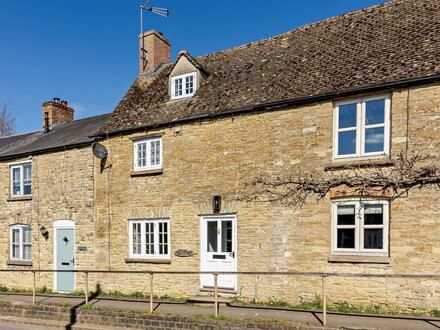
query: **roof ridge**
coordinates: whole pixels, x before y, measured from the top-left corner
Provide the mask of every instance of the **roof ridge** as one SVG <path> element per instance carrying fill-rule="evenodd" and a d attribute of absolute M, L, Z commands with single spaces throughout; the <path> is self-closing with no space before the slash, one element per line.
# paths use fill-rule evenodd
<path fill-rule="evenodd" d="M 88 117 L 74 120 L 70 122 L 61 122 L 58 124 L 67 124 L 71 123 L 78 122 L 91 119 L 106 116 L 108 116 L 112 113 L 104 113 L 106 114 L 102 114 Z M 4 136 L 0 136 L 0 139 L 4 139 L 14 137 L 36 133 L 42 132 L 42 130 L 34 130 L 32 131 L 20 133 Z"/>
<path fill-rule="evenodd" d="M 105 114 L 101 114 L 97 115 L 84 118 L 78 119 L 68 122 L 63 122 L 66 123 L 71 123 L 78 122 L 91 119 L 105 116 L 111 115 L 111 113 L 103 113 Z"/>
<path fill-rule="evenodd" d="M 300 26 L 296 28 L 276 35 L 261 39 L 257 40 L 244 44 L 232 47 L 215 52 L 210 53 L 202 55 L 196 57 L 196 59 L 201 59 L 217 54 L 225 53 L 248 47 L 254 44 L 256 44 L 279 38 L 283 36 L 294 32 L 303 30 L 311 28 L 318 25 L 323 24 L 336 19 L 358 15 L 362 13 L 371 11 L 381 7 L 385 8 L 398 3 L 402 3 L 406 1 L 413 1 L 411 0 L 382 0 L 386 1 L 378 4 L 363 8 L 352 11 L 329 17 Z"/>

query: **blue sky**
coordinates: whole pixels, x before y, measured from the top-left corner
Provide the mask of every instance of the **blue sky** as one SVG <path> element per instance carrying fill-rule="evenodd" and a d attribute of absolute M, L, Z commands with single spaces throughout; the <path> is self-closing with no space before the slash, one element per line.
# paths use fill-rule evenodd
<path fill-rule="evenodd" d="M 138 68 L 139 5 L 143 2 L 136 0 L 21 0 L 0 0 L 0 104 L 7 102 L 17 119 L 16 128 L 18 132 L 41 129 L 41 104 L 55 97 L 68 100 L 75 109 L 77 119 L 112 111 L 136 77 Z M 269 2 L 243 0 L 239 1 L 227 0 L 219 1 L 203 0 L 151 0 L 150 5 L 167 8 L 171 11 L 168 19 L 147 13 L 144 23 L 145 29 L 155 29 L 162 32 L 172 42 L 172 60 L 180 50 L 185 49 L 195 56 L 210 53 L 285 32 L 308 23 L 332 16 L 380 3 L 385 0 L 281 0 Z"/>

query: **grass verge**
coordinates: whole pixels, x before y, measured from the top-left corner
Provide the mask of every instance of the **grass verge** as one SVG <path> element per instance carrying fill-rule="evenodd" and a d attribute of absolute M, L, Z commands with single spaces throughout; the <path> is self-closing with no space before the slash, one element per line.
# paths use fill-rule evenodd
<path fill-rule="evenodd" d="M 331 301 L 327 303 L 327 311 L 330 311 L 342 313 L 367 314 L 390 315 L 395 315 L 414 316 L 418 317 L 425 316 L 429 316 L 440 317 L 440 310 L 424 311 L 417 311 L 419 310 L 410 311 L 400 310 L 386 306 L 382 306 L 373 304 L 369 305 L 357 305 L 351 304 L 345 301 Z M 282 307 L 291 309 L 306 310 L 314 310 L 321 311 L 323 308 L 323 303 L 320 296 L 316 295 L 313 300 L 308 300 L 301 297 L 299 303 L 290 303 L 276 298 L 272 298 L 266 301 L 238 299 L 233 302 L 239 305 L 250 305 L 270 307 Z"/>

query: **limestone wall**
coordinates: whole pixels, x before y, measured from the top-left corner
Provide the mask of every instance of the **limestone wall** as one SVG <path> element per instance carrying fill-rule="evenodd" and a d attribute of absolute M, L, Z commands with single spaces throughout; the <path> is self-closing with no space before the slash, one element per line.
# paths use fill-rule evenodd
<path fill-rule="evenodd" d="M 301 209 L 274 204 L 236 203 L 234 199 L 241 194 L 247 182 L 259 175 L 288 175 L 295 168 L 321 171 L 332 162 L 333 102 L 324 102 L 285 110 L 225 118 L 182 125 L 180 134 L 174 134 L 173 127 L 152 131 L 112 137 L 104 142 L 110 153 L 106 169 L 101 174 L 99 163 L 95 162 L 96 189 L 95 212 L 97 233 L 96 266 L 101 269 L 200 270 L 200 209 L 209 206 L 214 195 L 220 195 L 238 220 L 238 271 L 290 271 L 415 274 L 438 273 L 440 263 L 439 192 L 428 189 L 412 192 L 408 198 L 391 202 L 389 263 L 333 263 L 328 260 L 331 253 L 331 204 L 329 196 L 319 201 L 312 199 Z M 392 91 L 391 153 L 395 155 L 406 148 L 407 136 L 409 151 L 438 154 L 440 150 L 440 85 L 429 85 L 410 89 Z M 381 304 L 406 308 L 435 308 L 439 302 L 439 281 L 382 279 L 349 279 L 329 279 L 329 299 L 356 303 Z M 171 252 L 181 249 L 193 250 L 196 256 L 183 258 L 172 255 L 171 264 L 129 264 L 124 261 L 128 256 L 128 221 L 134 213 L 137 218 L 151 218 L 152 214 L 166 215 L 171 221 Z M 258 281 L 258 299 L 276 298 L 297 302 L 302 297 L 312 300 L 320 291 L 320 279 L 301 278 L 261 277 Z M 131 177 L 133 166 L 133 138 L 150 134 L 163 133 L 163 174 Z M 199 276 L 170 276 L 160 275 L 155 280 L 157 291 L 162 294 L 179 295 L 199 294 Z M 134 276 L 121 281 L 103 280 L 106 289 L 131 290 L 148 288 L 146 279 Z M 243 297 L 255 298 L 255 276 L 239 276 L 237 294 Z"/>
<path fill-rule="evenodd" d="M 32 156 L 32 198 L 25 200 L 10 200 L 9 163 L 27 159 L 19 159 L 0 162 L 0 223 L 2 227 L 0 242 L 0 269 L 54 269 L 54 234 L 53 223 L 58 220 L 73 220 L 76 226 L 75 237 L 76 252 L 75 261 L 77 269 L 87 269 L 94 268 L 94 236 L 93 199 L 94 193 L 93 170 L 93 156 L 89 147 Z M 16 266 L 8 265 L 10 245 L 9 226 L 14 224 L 29 224 L 32 229 L 32 266 Z M 10 288 L 30 288 L 32 284 L 32 274 L 0 273 L 0 283 Z M 53 273 L 43 273 L 37 276 L 37 287 L 53 288 Z M 76 288 L 83 291 L 83 277 L 78 275 Z M 48 231 L 49 235 L 47 240 L 39 231 L 43 225 Z M 78 251 L 79 246 L 87 247 L 87 251 Z"/>

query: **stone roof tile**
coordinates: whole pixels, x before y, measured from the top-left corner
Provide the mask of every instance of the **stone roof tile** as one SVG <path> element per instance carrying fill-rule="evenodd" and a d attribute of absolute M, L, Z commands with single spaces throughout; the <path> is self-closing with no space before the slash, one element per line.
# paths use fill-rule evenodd
<path fill-rule="evenodd" d="M 139 76 L 115 109 L 101 133 L 156 125 L 199 116 L 256 106 L 284 100 L 292 100 L 363 88 L 394 82 L 439 75 L 440 71 L 440 0 L 395 0 L 383 4 L 316 22 L 280 35 L 241 46 L 194 58 L 209 74 L 192 98 L 171 102 L 168 93 L 168 80 L 172 65 L 165 66 L 156 76 Z"/>

